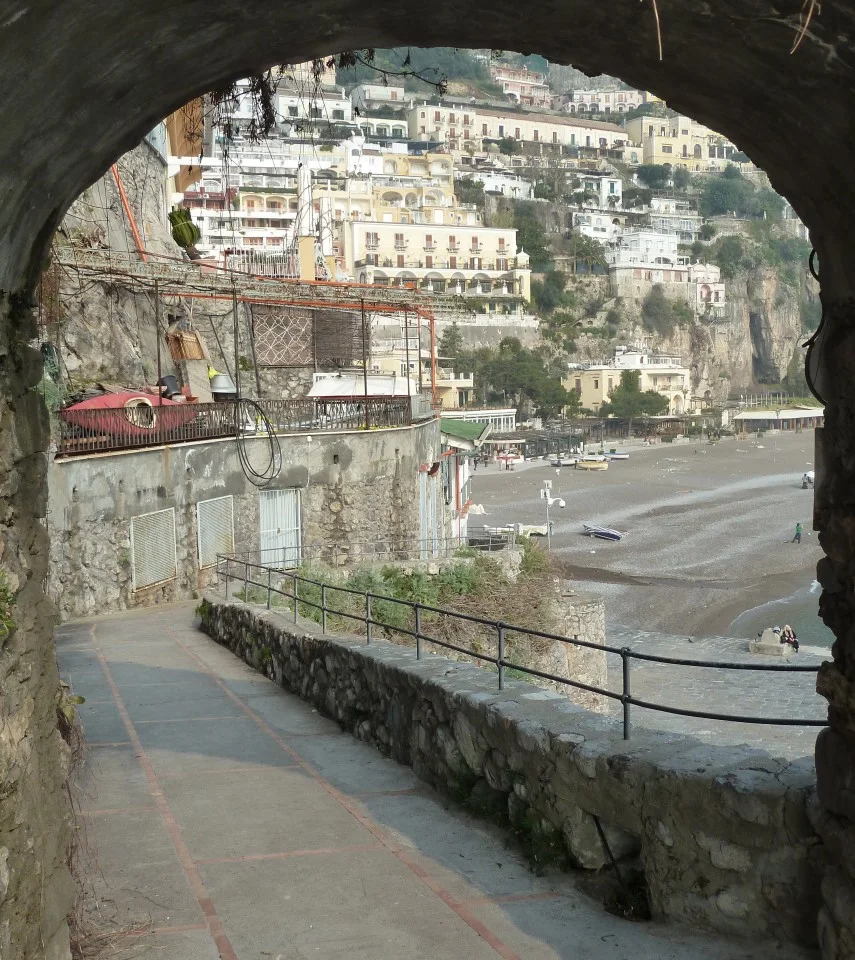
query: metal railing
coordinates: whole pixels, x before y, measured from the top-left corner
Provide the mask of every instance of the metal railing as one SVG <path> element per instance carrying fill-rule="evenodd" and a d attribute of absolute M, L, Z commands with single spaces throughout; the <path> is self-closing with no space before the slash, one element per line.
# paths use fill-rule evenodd
<path fill-rule="evenodd" d="M 278 571 L 288 571 L 316 561 L 339 569 L 352 564 L 388 563 L 415 560 L 430 561 L 448 559 L 461 555 L 461 551 L 494 553 L 506 550 L 516 544 L 517 538 L 515 531 L 499 532 L 482 527 L 471 527 L 464 536 L 416 538 L 395 538 L 371 540 L 352 540 L 345 543 L 315 544 L 242 551 L 231 554 L 232 560 L 257 564 Z"/>
<path fill-rule="evenodd" d="M 58 456 L 74 455 L 181 443 L 237 436 L 266 435 L 267 426 L 255 407 L 240 401 L 159 405 L 155 396 L 150 405 L 110 408 L 60 410 L 59 418 Z M 407 426 L 416 421 L 433 417 L 418 397 L 390 397 L 323 400 L 305 398 L 294 400 L 259 400 L 258 404 L 276 433 L 292 433 L 327 430 L 332 431 Z"/>
<path fill-rule="evenodd" d="M 784 673 L 818 673 L 819 665 L 771 664 L 692 660 L 637 652 L 630 648 L 599 644 L 479 617 L 429 605 L 327 583 L 301 576 L 295 571 L 279 570 L 230 556 L 217 555 L 217 577 L 224 582 L 224 595 L 228 600 L 230 583 L 243 593 L 245 602 L 266 602 L 267 609 L 284 606 L 293 611 L 294 623 L 302 613 L 319 622 L 324 633 L 328 632 L 329 620 L 333 617 L 363 625 L 367 644 L 371 643 L 375 627 L 414 641 L 417 659 L 421 660 L 426 644 L 455 652 L 497 670 L 499 691 L 503 689 L 507 671 L 594 694 L 621 703 L 623 739 L 631 739 L 631 712 L 633 706 L 672 715 L 701 719 L 773 726 L 823 727 L 827 720 L 748 716 L 682 708 L 637 698 L 632 693 L 631 666 L 634 661 L 704 669 Z M 512 660 L 514 636 L 567 644 L 621 657 L 621 692 L 537 669 Z M 444 622 L 474 625 L 483 629 L 484 639 L 493 637 L 495 653 L 468 647 L 425 633 L 426 618 L 436 626 Z M 347 610 L 329 605 L 329 594 L 356 600 L 356 607 Z M 387 614 L 382 620 L 373 614 L 381 610 Z M 281 580 L 274 586 L 274 573 Z"/>

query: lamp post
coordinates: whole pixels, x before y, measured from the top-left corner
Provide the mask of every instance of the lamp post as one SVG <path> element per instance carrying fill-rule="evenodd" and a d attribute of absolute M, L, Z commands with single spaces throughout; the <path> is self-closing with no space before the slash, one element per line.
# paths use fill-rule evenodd
<path fill-rule="evenodd" d="M 545 480 L 544 485 L 540 492 L 541 498 L 545 501 L 546 509 L 547 549 L 551 551 L 551 534 L 550 507 L 557 504 L 562 510 L 565 506 L 565 501 L 559 497 L 552 497 L 551 492 L 551 480 Z"/>

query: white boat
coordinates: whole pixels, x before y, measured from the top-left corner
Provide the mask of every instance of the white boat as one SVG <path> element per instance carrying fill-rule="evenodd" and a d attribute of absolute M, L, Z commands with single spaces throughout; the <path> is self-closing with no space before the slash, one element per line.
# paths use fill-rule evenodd
<path fill-rule="evenodd" d="M 612 452 L 604 454 L 606 459 L 610 461 L 619 460 L 629 460 L 630 456 L 628 453 L 620 452 Z"/>
<path fill-rule="evenodd" d="M 559 467 L 568 466 L 575 466 L 578 460 L 578 458 L 574 456 L 562 456 L 551 459 L 551 466 L 558 468 Z"/>
<path fill-rule="evenodd" d="M 612 541 L 619 541 L 624 534 L 614 529 L 593 524 L 583 523 L 583 530 L 586 535 Z"/>

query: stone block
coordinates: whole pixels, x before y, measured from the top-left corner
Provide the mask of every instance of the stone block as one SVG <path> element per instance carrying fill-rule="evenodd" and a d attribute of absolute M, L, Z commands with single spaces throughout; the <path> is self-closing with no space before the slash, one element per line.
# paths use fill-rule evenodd
<path fill-rule="evenodd" d="M 820 802 L 828 811 L 855 823 L 855 745 L 832 728 L 824 728 L 818 736 L 815 748 L 815 758 L 817 778 L 817 789 Z"/>
<path fill-rule="evenodd" d="M 562 831 L 566 847 L 572 863 L 576 866 L 584 869 L 597 870 L 610 863 L 610 857 L 598 830 L 593 816 L 575 805 L 563 801 L 559 810 L 563 815 Z M 612 855 L 616 860 L 639 853 L 640 845 L 639 839 L 613 825 L 601 821 L 601 826 Z"/>

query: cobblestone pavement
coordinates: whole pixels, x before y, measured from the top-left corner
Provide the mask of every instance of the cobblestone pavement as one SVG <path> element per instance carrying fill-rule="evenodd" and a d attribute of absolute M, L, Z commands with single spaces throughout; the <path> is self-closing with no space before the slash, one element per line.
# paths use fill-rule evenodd
<path fill-rule="evenodd" d="M 815 674 L 799 672 L 766 672 L 716 669 L 631 661 L 631 694 L 637 698 L 678 708 L 725 714 L 823 720 L 826 715 L 826 701 L 815 693 Z M 632 726 L 688 733 L 702 738 L 730 744 L 746 743 L 764 748 L 774 755 L 791 759 L 811 754 L 819 727 L 768 725 L 709 720 L 672 715 L 638 707 L 632 707 Z M 668 635 L 615 626 L 607 628 L 608 645 L 630 648 L 637 652 L 693 660 L 818 666 L 831 653 L 817 648 L 803 648 L 789 661 L 749 654 L 744 639 L 718 636 L 700 638 Z M 622 674 L 620 657 L 609 656 L 609 682 L 612 689 L 621 690 Z M 620 713 L 620 704 L 615 704 L 613 712 Z"/>
<path fill-rule="evenodd" d="M 111 938 L 104 960 L 307 960 L 492 960 L 685 960 L 805 960 L 813 954 L 790 945 L 733 941 L 674 926 L 631 923 L 607 913 L 600 902 L 582 891 L 574 874 L 535 873 L 504 833 L 440 798 L 407 768 L 386 758 L 256 672 L 196 629 L 191 606 L 158 607 L 60 627 L 57 640 L 61 673 L 86 700 L 79 708 L 87 745 L 87 761 L 81 772 L 79 823 L 92 861 L 86 886 L 89 919 Z"/>

